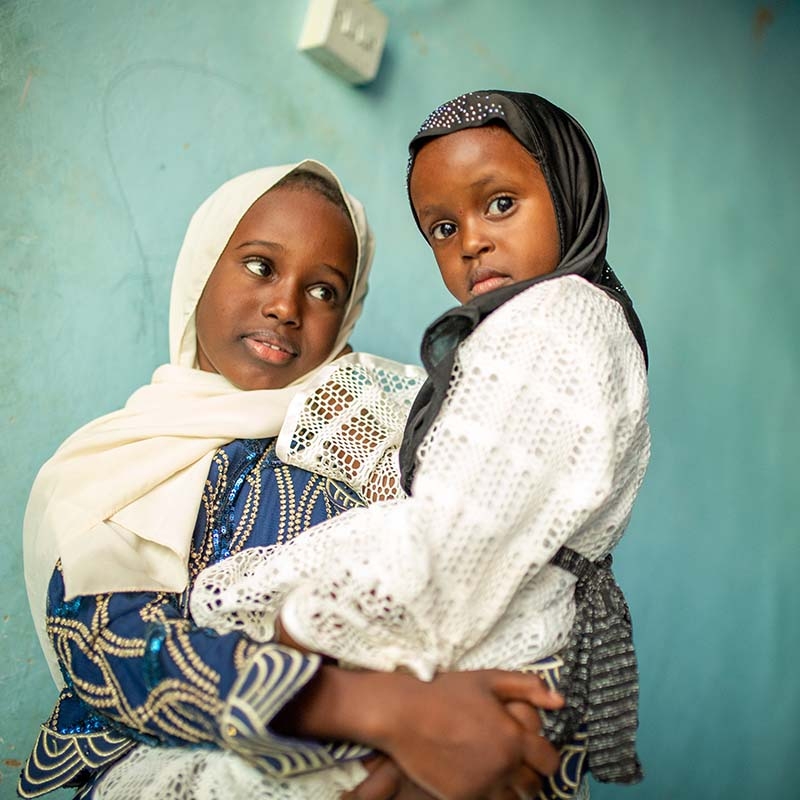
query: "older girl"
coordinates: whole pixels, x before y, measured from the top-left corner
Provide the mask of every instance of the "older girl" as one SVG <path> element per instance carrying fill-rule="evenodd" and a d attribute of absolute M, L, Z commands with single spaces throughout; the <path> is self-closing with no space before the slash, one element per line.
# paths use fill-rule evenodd
<path fill-rule="evenodd" d="M 42 469 L 33 487 L 25 521 L 25 564 L 30 603 L 50 666 L 60 671 L 65 688 L 20 778 L 19 793 L 29 798 L 62 786 L 79 786 L 81 797 L 286 797 L 286 776 L 341 763 L 350 787 L 364 774 L 357 761 L 371 746 L 389 754 L 411 779 L 445 795 L 468 778 L 476 789 L 465 798 L 506 786 L 523 764 L 545 771 L 554 767 L 550 747 L 509 715 L 503 702 L 518 699 L 555 708 L 560 701 L 531 678 L 494 671 L 445 676 L 433 685 L 405 675 L 347 671 L 277 643 L 259 643 L 240 631 L 221 635 L 195 624 L 187 609 L 188 591 L 201 569 L 256 545 L 285 544 L 310 525 L 362 504 L 360 498 L 344 485 L 280 462 L 273 445 L 289 403 L 321 367 L 343 352 L 365 297 L 373 245 L 362 209 L 324 165 L 307 160 L 299 164 L 254 171 L 227 182 L 204 203 L 192 218 L 175 270 L 170 311 L 170 360 L 121 410 L 90 423 L 68 439 Z M 484 728 L 493 731 L 499 746 L 485 750 Z M 412 386 L 415 371 L 400 371 Z"/>

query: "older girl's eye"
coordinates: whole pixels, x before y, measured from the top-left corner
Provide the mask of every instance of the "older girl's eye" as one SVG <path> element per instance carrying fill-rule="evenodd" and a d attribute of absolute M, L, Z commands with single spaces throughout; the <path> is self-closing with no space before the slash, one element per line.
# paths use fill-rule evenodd
<path fill-rule="evenodd" d="M 336 292 L 331 287 L 324 285 L 317 285 L 319 286 L 314 286 L 309 290 L 309 294 L 316 299 L 326 302 L 333 302 L 336 298 Z"/>
<path fill-rule="evenodd" d="M 491 201 L 488 208 L 488 213 L 491 215 L 501 215 L 508 212 L 514 206 L 514 201 L 511 197 L 505 196 L 500 196 Z"/>
<path fill-rule="evenodd" d="M 273 270 L 272 263 L 267 259 L 259 257 L 253 257 L 245 260 L 244 263 L 245 267 L 254 274 L 262 277 L 266 277 L 272 274 Z"/>
<path fill-rule="evenodd" d="M 455 224 L 451 222 L 442 222 L 433 226 L 430 233 L 431 237 L 435 239 L 442 240 L 446 239 L 455 234 L 457 229 Z"/>

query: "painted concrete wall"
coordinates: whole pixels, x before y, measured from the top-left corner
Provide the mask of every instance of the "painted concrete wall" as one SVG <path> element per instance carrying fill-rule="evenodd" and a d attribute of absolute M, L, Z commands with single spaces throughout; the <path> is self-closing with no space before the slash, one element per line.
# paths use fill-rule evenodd
<path fill-rule="evenodd" d="M 0 575 L 6 598 L 0 629 L 0 797 L 12 797 L 16 772 L 55 696 L 34 636 L 22 585 L 20 532 L 26 495 L 38 467 L 72 429 L 120 405 L 166 356 L 167 296 L 172 266 L 189 214 L 223 180 L 248 168 L 313 156 L 330 163 L 368 207 L 380 242 L 371 295 L 355 346 L 414 361 L 422 326 L 450 304 L 405 205 L 405 143 L 429 109 L 463 90 L 496 86 L 541 92 L 573 112 L 593 136 L 604 166 L 613 211 L 609 257 L 636 300 L 651 346 L 653 461 L 630 531 L 617 556 L 618 574 L 631 599 L 642 670 L 641 751 L 649 777 L 639 788 L 597 788 L 596 798 L 739 798 L 791 796 L 798 777 L 800 684 L 795 677 L 799 646 L 797 453 L 800 445 L 794 407 L 800 391 L 798 302 L 800 285 L 796 256 L 800 74 L 800 4 L 793 2 L 647 2 L 424 0 L 378 1 L 391 18 L 388 49 L 376 83 L 353 90 L 294 50 L 306 3 L 290 1 L 124 0 L 4 0 L 0 5 L 0 358 L 0 409 L 6 449 L 0 495 L 4 518 Z"/>

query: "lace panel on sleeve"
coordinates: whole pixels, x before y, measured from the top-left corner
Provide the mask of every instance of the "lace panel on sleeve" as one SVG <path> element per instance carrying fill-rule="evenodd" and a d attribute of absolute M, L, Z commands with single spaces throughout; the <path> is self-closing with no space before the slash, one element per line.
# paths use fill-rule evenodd
<path fill-rule="evenodd" d="M 394 498 L 403 495 L 398 479 L 397 453 L 410 407 L 425 377 L 424 370 L 358 352 L 337 360 L 330 369 L 323 371 L 315 386 L 299 397 L 290 409 L 277 445 L 277 453 L 285 462 L 347 483 L 370 503 Z"/>

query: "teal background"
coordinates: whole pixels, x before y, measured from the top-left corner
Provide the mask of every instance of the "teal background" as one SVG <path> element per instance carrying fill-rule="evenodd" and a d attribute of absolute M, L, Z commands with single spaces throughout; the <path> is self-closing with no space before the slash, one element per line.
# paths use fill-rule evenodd
<path fill-rule="evenodd" d="M 465 90 L 492 87 L 539 91 L 572 112 L 589 131 L 602 158 L 612 210 L 609 258 L 636 300 L 650 340 L 653 449 L 651 468 L 616 564 L 633 611 L 641 666 L 641 751 L 648 779 L 636 788 L 597 787 L 595 798 L 755 798 L 796 796 L 800 747 L 800 625 L 796 402 L 800 393 L 797 240 L 800 176 L 800 6 L 797 2 L 590 0 L 487 3 L 483 0 L 376 2 L 391 17 L 387 48 L 377 81 L 362 89 L 350 87 L 296 50 L 306 2 L 179 0 L 0 0 L 0 340 L 0 408 L 6 452 L 0 489 L 3 603 L 0 649 L 0 798 L 12 797 L 16 773 L 56 695 L 34 636 L 23 588 L 20 533 L 27 492 L 40 465 L 77 426 L 120 405 L 167 356 L 167 303 L 172 266 L 191 211 L 222 181 L 246 169 L 314 156 L 330 164 L 368 208 L 379 243 L 368 307 L 353 342 L 357 348 L 414 361 L 423 326 L 450 304 L 426 247 L 414 228 L 404 195 L 405 143 L 435 105 Z"/>

